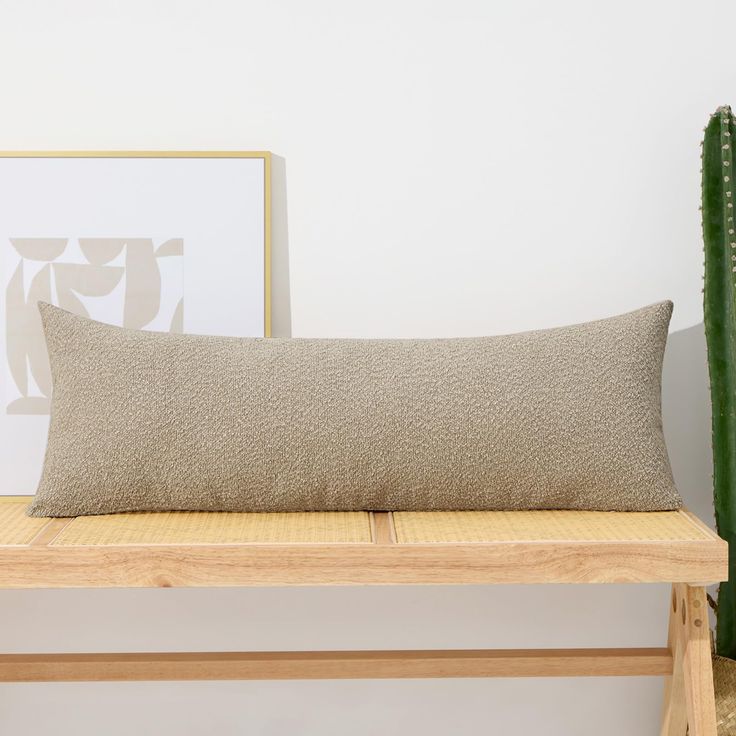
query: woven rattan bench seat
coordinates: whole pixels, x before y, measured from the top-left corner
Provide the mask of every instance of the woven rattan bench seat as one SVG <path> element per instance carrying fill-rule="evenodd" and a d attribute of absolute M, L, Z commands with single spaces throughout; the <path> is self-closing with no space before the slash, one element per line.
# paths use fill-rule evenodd
<path fill-rule="evenodd" d="M 487 512 L 321 512 L 282 514 L 214 513 L 139 513 L 65 519 L 42 519 L 26 517 L 27 497 L 0 498 L 0 587 L 132 587 L 357 584 L 605 582 L 675 582 L 700 583 L 720 580 L 726 575 L 727 545 L 688 511 L 642 513 L 558 511 Z"/>

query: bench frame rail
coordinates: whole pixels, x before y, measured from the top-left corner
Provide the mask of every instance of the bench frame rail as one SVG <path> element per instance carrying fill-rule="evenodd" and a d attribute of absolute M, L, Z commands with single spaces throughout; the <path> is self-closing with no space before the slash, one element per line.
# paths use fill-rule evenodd
<path fill-rule="evenodd" d="M 429 650 L 261 652 L 113 653 L 61 654 L 0 654 L 0 682 L 130 681 L 333 679 L 460 678 L 650 675 L 672 675 L 673 659 L 669 649 L 663 648 L 594 649 L 446 650 Z"/>

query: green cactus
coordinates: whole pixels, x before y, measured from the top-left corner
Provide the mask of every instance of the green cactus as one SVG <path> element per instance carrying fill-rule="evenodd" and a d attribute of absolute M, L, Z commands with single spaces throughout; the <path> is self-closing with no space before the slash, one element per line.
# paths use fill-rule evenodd
<path fill-rule="evenodd" d="M 720 584 L 718 600 L 716 646 L 718 654 L 736 659 L 736 301 L 736 229 L 734 217 L 735 188 L 733 147 L 736 143 L 736 127 L 730 107 L 721 107 L 712 116 L 705 130 L 702 155 L 702 219 L 705 259 L 704 316 L 711 389 L 714 475 L 714 503 L 718 532 L 729 544 L 729 581 Z"/>

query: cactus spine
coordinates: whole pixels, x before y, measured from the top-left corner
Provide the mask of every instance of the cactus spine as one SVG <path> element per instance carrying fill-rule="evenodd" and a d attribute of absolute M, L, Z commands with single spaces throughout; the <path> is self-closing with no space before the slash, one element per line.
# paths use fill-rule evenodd
<path fill-rule="evenodd" d="M 716 646 L 720 655 L 736 659 L 736 301 L 736 229 L 734 217 L 735 184 L 733 146 L 736 142 L 736 127 L 730 107 L 720 107 L 711 117 L 705 131 L 702 155 L 702 219 L 705 261 L 704 296 L 704 318 L 707 343 L 712 410 L 712 437 L 714 469 L 714 503 L 718 532 L 729 544 L 730 581 L 719 587 Z"/>

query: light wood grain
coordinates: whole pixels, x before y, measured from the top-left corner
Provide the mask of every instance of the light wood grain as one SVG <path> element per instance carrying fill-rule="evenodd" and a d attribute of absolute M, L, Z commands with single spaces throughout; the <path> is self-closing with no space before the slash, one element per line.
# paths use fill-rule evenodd
<path fill-rule="evenodd" d="M 678 513 L 686 519 L 704 534 L 713 537 L 718 537 L 717 533 L 708 525 L 687 508 L 681 508 Z"/>
<path fill-rule="evenodd" d="M 44 546 L 53 542 L 64 529 L 72 520 L 71 518 L 63 518 L 52 518 L 30 542 L 30 546 Z"/>
<path fill-rule="evenodd" d="M 687 718 L 684 687 L 682 638 L 680 634 L 682 623 L 678 615 L 680 611 L 681 586 L 675 584 L 672 588 L 669 606 L 668 648 L 673 658 L 673 673 L 665 678 L 664 689 L 664 700 L 660 736 L 687 736 Z"/>
<path fill-rule="evenodd" d="M 716 736 L 717 730 L 706 591 L 703 587 L 679 584 L 672 587 L 668 648 L 673 657 L 673 673 L 665 682 L 665 698 L 660 736 Z"/>
<path fill-rule="evenodd" d="M 292 585 L 686 582 L 718 582 L 727 576 L 727 545 L 687 511 L 653 513 L 581 512 L 448 512 L 265 514 L 168 513 L 126 514 L 59 520 L 30 519 L 23 514 L 29 499 L 0 498 L 0 520 L 7 518 L 7 530 L 0 523 L 0 588 L 70 587 L 184 587 Z M 439 536 L 440 541 L 419 543 L 427 534 Z M 402 526 L 393 528 L 397 517 Z"/>
<path fill-rule="evenodd" d="M 310 652 L 125 653 L 57 654 L 16 654 L 0 655 L 0 682 L 66 681 L 197 680 L 411 678 L 566 676 L 601 676 L 662 675 L 671 672 L 672 660 L 667 648 L 642 648 L 635 649 L 483 650 L 332 651 Z"/>
<path fill-rule="evenodd" d="M 597 583 L 719 581 L 727 576 L 727 547 L 724 541 L 697 542 L 504 543 L 480 545 L 400 545 L 396 544 L 336 545 L 206 545 L 71 547 L 39 546 L 0 548 L 0 588 L 106 587 L 200 587 L 294 585 Z"/>
<path fill-rule="evenodd" d="M 376 544 L 391 544 L 395 542 L 392 524 L 392 515 L 388 512 L 372 512 L 373 530 L 373 539 Z"/>
<path fill-rule="evenodd" d="M 0 546 L 23 546 L 29 544 L 44 528 L 49 523 L 49 519 L 28 517 L 25 512 L 28 504 L 28 499 L 24 497 L 5 497 L 0 500 Z"/>
<path fill-rule="evenodd" d="M 676 586 L 681 595 L 679 605 L 684 607 L 679 614 L 682 622 L 680 637 L 684 646 L 683 653 L 683 667 L 685 698 L 689 736 L 716 736 L 717 732 L 710 638 L 708 622 L 708 609 L 705 589 L 701 587 L 685 586 Z"/>

